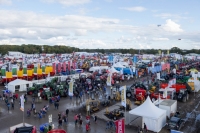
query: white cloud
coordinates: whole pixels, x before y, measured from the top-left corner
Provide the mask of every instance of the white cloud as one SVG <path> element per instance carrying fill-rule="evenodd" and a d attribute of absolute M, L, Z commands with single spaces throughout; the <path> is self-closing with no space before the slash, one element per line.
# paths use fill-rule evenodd
<path fill-rule="evenodd" d="M 146 10 L 146 8 L 139 6 L 135 7 L 120 7 L 120 9 L 122 9 L 130 11 L 138 12 L 142 12 Z"/>
<path fill-rule="evenodd" d="M 78 36 L 82 36 L 87 34 L 87 30 L 83 29 L 76 29 L 75 31 L 75 35 Z"/>
<path fill-rule="evenodd" d="M 0 5 L 3 4 L 11 4 L 12 2 L 12 0 L 0 0 Z"/>
<path fill-rule="evenodd" d="M 167 20 L 162 26 L 158 27 L 154 25 L 144 26 L 136 26 L 123 24 L 119 19 L 105 18 L 90 17 L 86 16 L 74 15 L 67 15 L 59 16 L 42 14 L 38 14 L 31 12 L 14 11 L 0 10 L 0 44 L 36 44 L 59 45 L 64 45 L 76 47 L 81 48 L 107 48 L 105 49 L 114 48 L 134 48 L 139 49 L 146 48 L 169 48 L 172 46 L 171 44 L 177 44 L 178 47 L 190 48 L 190 44 L 196 42 L 200 42 L 199 36 L 200 34 L 199 32 L 187 32 L 182 29 L 180 25 L 176 23 L 171 20 Z M 182 39 L 181 41 L 178 41 L 178 37 Z M 182 45 L 179 45 L 176 43 L 180 43 Z M 160 41 L 162 41 L 162 46 L 160 42 Z"/>
<path fill-rule="evenodd" d="M 158 41 L 168 41 L 170 39 L 166 38 L 153 38 L 153 40 Z"/>
<path fill-rule="evenodd" d="M 76 5 L 89 3 L 91 0 L 43 0 L 43 1 L 52 3 L 57 2 L 66 6 L 69 6 Z"/>
<path fill-rule="evenodd" d="M 162 13 L 160 14 L 156 14 L 153 16 L 158 17 L 164 19 L 172 19 L 177 20 L 184 19 L 188 19 L 189 18 L 185 17 L 182 16 L 187 14 L 181 14 L 183 15 L 179 14 L 175 14 L 167 13 Z"/>
<path fill-rule="evenodd" d="M 180 25 L 174 22 L 170 19 L 169 19 L 167 20 L 166 21 L 166 25 L 165 23 L 162 27 L 165 31 L 174 32 L 183 32 L 183 29 L 180 28 Z"/>

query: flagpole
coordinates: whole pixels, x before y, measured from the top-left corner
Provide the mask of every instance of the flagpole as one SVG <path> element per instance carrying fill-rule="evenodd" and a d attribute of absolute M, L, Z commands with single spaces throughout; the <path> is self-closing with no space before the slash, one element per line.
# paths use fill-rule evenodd
<path fill-rule="evenodd" d="M 24 110 L 23 113 L 23 126 L 25 126 L 24 119 Z"/>

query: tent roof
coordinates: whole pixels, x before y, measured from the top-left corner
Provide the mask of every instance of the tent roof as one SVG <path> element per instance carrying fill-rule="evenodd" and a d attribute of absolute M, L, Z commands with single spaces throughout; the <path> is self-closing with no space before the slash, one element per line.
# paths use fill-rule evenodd
<path fill-rule="evenodd" d="M 136 115 L 150 118 L 155 119 L 159 118 L 161 116 L 165 113 L 166 113 L 166 111 L 155 106 L 152 102 L 149 97 L 148 97 L 144 103 L 138 107 L 128 112 L 131 114 L 132 114 Z"/>
<path fill-rule="evenodd" d="M 110 72 L 113 73 L 117 72 L 115 73 L 119 73 L 119 71 L 117 71 L 114 67 L 110 67 L 112 68 L 108 71 Z"/>
<path fill-rule="evenodd" d="M 15 85 L 26 84 L 33 83 L 30 81 L 28 81 L 20 79 L 17 79 L 13 81 L 7 84 L 10 85 Z"/>
<path fill-rule="evenodd" d="M 113 64 L 113 67 L 125 68 L 120 62 L 116 62 L 118 63 Z"/>

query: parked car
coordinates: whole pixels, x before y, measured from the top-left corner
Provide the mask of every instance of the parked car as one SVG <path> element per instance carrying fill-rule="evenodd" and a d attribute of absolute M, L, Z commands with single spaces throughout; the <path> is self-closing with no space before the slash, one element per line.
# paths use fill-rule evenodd
<path fill-rule="evenodd" d="M 180 130 L 184 123 L 184 120 L 178 117 L 173 117 L 175 116 L 171 117 L 171 118 L 167 124 L 167 128 L 171 130 L 172 129 L 176 130 Z"/>

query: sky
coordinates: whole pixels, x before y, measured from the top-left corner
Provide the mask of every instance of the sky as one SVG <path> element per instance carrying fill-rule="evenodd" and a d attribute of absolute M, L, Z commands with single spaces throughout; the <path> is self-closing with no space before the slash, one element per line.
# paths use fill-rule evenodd
<path fill-rule="evenodd" d="M 199 9 L 200 0 L 119 0 L 0 0 L 0 44 L 15 45 L 27 44 L 46 45 L 61 45 L 75 47 L 83 49 L 85 48 L 90 49 L 110 49 L 114 48 L 116 49 L 120 48 L 127 49 L 131 48 L 136 49 L 169 49 L 173 47 L 178 47 L 182 49 L 200 49 L 200 7 Z"/>

